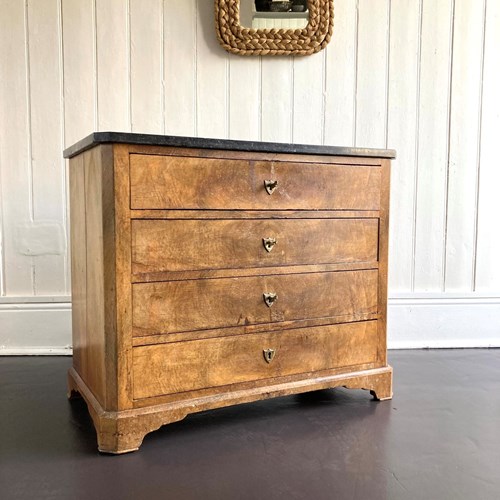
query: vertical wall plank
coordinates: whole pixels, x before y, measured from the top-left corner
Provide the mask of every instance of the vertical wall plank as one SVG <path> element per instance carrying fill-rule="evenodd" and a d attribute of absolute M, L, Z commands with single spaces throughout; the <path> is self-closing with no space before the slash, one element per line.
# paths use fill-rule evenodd
<path fill-rule="evenodd" d="M 4 224 L 2 194 L 2 180 L 1 176 L 2 172 L 1 163 L 0 164 L 0 297 L 6 296 L 5 283 L 5 263 L 4 240 L 4 236 L 3 231 Z M 0 155 L 0 162 L 1 160 L 1 153 Z M 1 146 L 1 140 L 0 143 Z"/>
<path fill-rule="evenodd" d="M 450 69 L 451 35 L 453 0 L 424 0 L 422 15 L 422 32 L 418 145 L 417 211 L 416 215 L 415 254 L 415 276 L 414 285 L 416 291 L 442 291 L 444 284 L 444 253 L 448 152 L 449 102 L 450 94 Z"/>
<path fill-rule="evenodd" d="M 32 189 L 35 224 L 47 222 L 61 226 L 61 231 L 65 230 L 64 224 L 65 196 L 65 166 L 61 160 L 63 147 L 61 140 L 62 115 L 60 94 L 62 90 L 59 62 L 59 35 L 58 0 L 48 0 L 41 2 L 37 0 L 29 0 L 28 6 L 29 51 L 30 57 L 29 73 L 31 138 Z M 63 246 L 61 253 L 44 255 L 43 249 L 34 259 L 35 270 L 34 277 L 34 290 L 36 295 L 63 295 L 66 290 L 66 250 Z"/>
<path fill-rule="evenodd" d="M 215 36 L 214 23 L 214 3 L 203 0 L 197 0 L 197 54 L 196 65 L 197 123 L 197 134 L 201 137 L 228 138 L 229 133 L 229 109 L 228 96 L 229 54 L 221 48 Z"/>
<path fill-rule="evenodd" d="M 62 15 L 63 30 L 64 88 L 65 114 L 65 147 L 73 144 L 93 131 L 97 123 L 97 119 L 95 115 L 96 77 L 94 69 L 94 31 L 92 10 L 93 6 L 92 0 L 63 0 Z"/>
<path fill-rule="evenodd" d="M 171 135 L 196 136 L 196 39 L 197 31 L 196 0 L 169 0 L 164 2 L 164 52 L 165 56 L 164 68 L 165 98 L 165 132 Z"/>
<path fill-rule="evenodd" d="M 420 34 L 420 19 L 422 0 L 402 0 L 391 3 L 390 42 L 390 59 L 388 121 L 388 146 L 397 150 L 397 158 L 393 163 L 391 171 L 391 228 L 390 251 L 390 269 L 389 278 L 391 291 L 411 290 L 413 283 L 413 249 L 415 186 L 415 178 L 417 166 L 416 141 L 418 126 L 418 118 Z"/>
<path fill-rule="evenodd" d="M 293 61 L 293 127 L 292 140 L 295 143 L 314 144 L 321 144 L 323 139 L 324 101 L 323 97 L 324 83 L 325 55 L 324 51 L 307 57 L 295 57 Z"/>
<path fill-rule="evenodd" d="M 97 43 L 97 87 L 98 129 L 104 131 L 108 130 L 117 131 L 130 131 L 130 112 L 129 87 L 130 83 L 129 64 L 129 23 L 128 0 L 96 0 L 95 26 Z"/>
<path fill-rule="evenodd" d="M 359 0 L 359 15 L 357 61 L 356 116 L 356 132 L 355 145 L 365 147 L 385 147 L 386 141 L 387 97 L 388 34 L 389 30 L 389 0 Z"/>
<path fill-rule="evenodd" d="M 473 291 L 475 250 L 476 200 L 479 160 L 478 155 L 480 106 L 483 53 L 485 0 L 471 2 L 457 1 L 455 6 L 452 69 L 449 167 L 447 223 L 446 232 L 446 257 L 445 290 L 450 291 Z"/>
<path fill-rule="evenodd" d="M 260 134 L 260 111 L 261 107 L 260 96 L 260 58 L 243 58 L 240 56 L 231 55 L 229 59 L 229 81 L 230 89 L 229 112 L 229 139 L 236 139 L 259 140 Z"/>
<path fill-rule="evenodd" d="M 93 0 L 61 0 L 62 55 L 64 115 L 64 147 L 68 147 L 97 129 L 96 103 L 97 99 L 97 84 L 95 70 L 95 37 L 93 19 Z"/>
<path fill-rule="evenodd" d="M 331 41 L 326 50 L 326 82 L 324 136 L 325 144 L 345 146 L 354 146 L 355 121 L 356 60 L 357 32 L 357 19 L 356 2 L 349 0 L 335 0 L 334 5 L 335 12 L 334 25 L 334 33 Z"/>
<path fill-rule="evenodd" d="M 163 16 L 163 0 L 130 0 L 130 22 L 131 38 L 130 42 L 131 60 L 131 128 L 133 132 L 162 134 L 163 130 L 163 52 L 162 48 Z"/>
<path fill-rule="evenodd" d="M 292 142 L 293 87 L 293 59 L 288 57 L 276 58 L 271 59 L 264 57 L 262 59 L 262 87 L 261 91 L 262 103 L 262 116 L 261 120 L 262 140 L 273 142 L 284 142 L 288 143 Z"/>
<path fill-rule="evenodd" d="M 484 62 L 481 129 L 479 194 L 477 232 L 477 241 L 475 290 L 499 294 L 500 290 L 500 232 L 497 227 L 500 217 L 499 191 L 500 185 L 500 174 L 498 146 L 499 142 L 500 120 L 500 67 L 498 63 L 498 49 L 500 45 L 500 1 L 487 1 Z"/>
<path fill-rule="evenodd" d="M 32 267 L 32 258 L 19 252 L 16 244 L 18 223 L 26 223 L 32 220 L 31 175 L 30 153 L 31 153 L 29 113 L 29 71 L 28 44 L 25 35 L 25 4 L 16 0 L 0 0 L 0 35 L 2 39 L 0 45 L 0 160 L 1 195 L 3 223 L 4 250 L 5 290 L 6 295 L 29 295 L 33 294 Z"/>

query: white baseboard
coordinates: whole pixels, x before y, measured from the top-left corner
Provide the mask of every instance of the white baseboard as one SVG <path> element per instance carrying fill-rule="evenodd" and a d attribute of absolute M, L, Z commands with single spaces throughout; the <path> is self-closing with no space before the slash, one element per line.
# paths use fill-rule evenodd
<path fill-rule="evenodd" d="M 500 347 L 500 296 L 489 296 L 474 294 L 443 294 L 402 294 L 394 295 L 389 298 L 388 318 L 388 349 L 455 348 Z M 68 297 L 10 297 L 0 299 L 0 355 L 71 355 L 71 305 Z"/>
<path fill-rule="evenodd" d="M 0 348 L 0 356 L 72 356 L 72 347 L 68 346 L 64 348 L 55 348 L 47 347 L 43 348 L 33 347 L 28 346 L 23 348 Z"/>
<path fill-rule="evenodd" d="M 71 305 L 69 297 L 1 297 L 0 302 L 0 355 L 68 355 L 72 354 L 71 345 Z"/>
<path fill-rule="evenodd" d="M 458 294 L 447 293 L 431 294 L 416 294 L 393 295 L 389 300 L 388 315 L 388 345 L 390 349 L 437 348 L 463 348 L 500 347 L 500 295 Z"/>

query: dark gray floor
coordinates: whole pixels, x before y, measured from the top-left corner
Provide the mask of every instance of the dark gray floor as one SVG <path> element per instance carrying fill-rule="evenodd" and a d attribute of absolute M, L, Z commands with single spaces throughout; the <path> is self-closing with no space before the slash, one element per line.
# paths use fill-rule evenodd
<path fill-rule="evenodd" d="M 445 351 L 391 351 L 390 361 L 395 370 L 395 396 L 391 402 L 372 402 L 367 392 L 338 389 L 282 398 L 203 413 L 165 427 L 147 436 L 139 452 L 121 456 L 106 456 L 97 454 L 95 434 L 84 403 L 80 400 L 69 403 L 65 398 L 65 373 L 71 362 L 71 358 L 0 358 L 0 496 L 1 500 L 20 499 L 204 499 L 352 499 L 375 500 L 381 499 L 472 500 L 500 499 L 500 350 L 451 350 Z"/>

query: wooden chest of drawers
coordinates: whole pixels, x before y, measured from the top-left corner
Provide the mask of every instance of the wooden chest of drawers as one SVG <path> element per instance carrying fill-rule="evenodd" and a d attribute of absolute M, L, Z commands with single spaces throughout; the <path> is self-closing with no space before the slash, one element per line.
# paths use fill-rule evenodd
<path fill-rule="evenodd" d="M 69 396 L 80 393 L 86 401 L 97 431 L 99 451 L 119 454 L 138 449 L 145 434 L 194 412 L 272 397 L 339 386 L 368 389 L 378 400 L 392 397 L 392 369 L 387 364 L 386 343 L 387 252 L 390 160 L 394 151 L 241 142 L 112 133 L 95 133 L 65 151 L 70 163 L 73 330 L 73 366 L 69 372 Z"/>

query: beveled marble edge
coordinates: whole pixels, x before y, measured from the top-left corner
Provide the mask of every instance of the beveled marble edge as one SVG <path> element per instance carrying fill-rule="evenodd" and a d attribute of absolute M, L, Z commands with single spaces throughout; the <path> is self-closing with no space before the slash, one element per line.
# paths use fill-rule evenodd
<path fill-rule="evenodd" d="M 396 158 L 396 151 L 388 149 L 360 148 L 279 143 L 219 139 L 177 136 L 166 136 L 162 135 L 116 132 L 94 132 L 66 149 L 63 154 L 65 158 L 70 158 L 99 144 L 110 143 L 158 146 L 184 147 L 189 148 L 213 149 L 271 153 L 292 153 L 341 156 L 350 156 L 380 158 Z"/>

